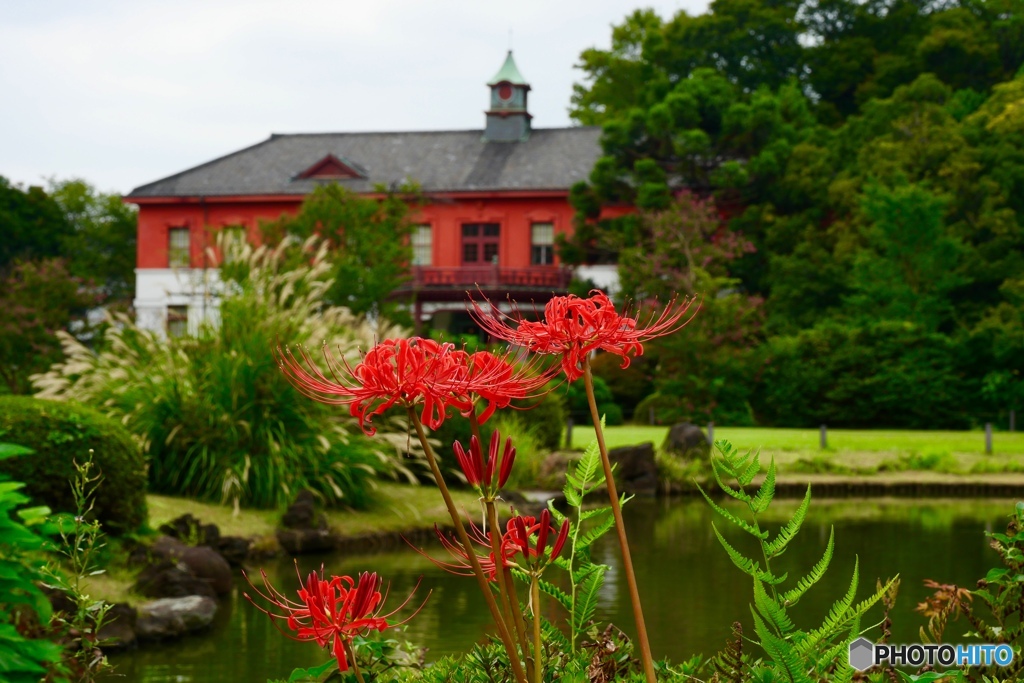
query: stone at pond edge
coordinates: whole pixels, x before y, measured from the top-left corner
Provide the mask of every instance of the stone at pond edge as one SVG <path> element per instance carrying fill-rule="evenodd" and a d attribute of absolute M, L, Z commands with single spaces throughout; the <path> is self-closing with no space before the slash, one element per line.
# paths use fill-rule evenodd
<path fill-rule="evenodd" d="M 154 543 L 150 550 L 153 557 L 185 565 L 197 578 L 207 581 L 216 594 L 223 595 L 229 593 L 233 585 L 230 565 L 217 551 L 207 546 L 190 546 L 168 536 L 161 536 Z M 165 594 L 153 597 L 176 597 L 176 595 Z"/>
<path fill-rule="evenodd" d="M 141 640 L 150 640 L 174 637 L 207 627 L 212 621 L 217 611 L 217 602 L 209 597 L 194 595 L 180 598 L 167 598 L 144 604 L 138 608 L 138 615 L 136 625 L 136 635 Z"/>
<path fill-rule="evenodd" d="M 658 489 L 658 475 L 653 443 L 648 442 L 642 444 L 611 449 L 609 453 L 609 461 L 616 466 L 616 479 L 623 493 L 647 495 L 654 495 Z"/>
<path fill-rule="evenodd" d="M 664 451 L 686 458 L 692 458 L 707 460 L 710 455 L 710 446 L 703 430 L 697 425 L 687 422 L 682 422 L 672 426 L 669 431 L 662 446 Z"/>
<path fill-rule="evenodd" d="M 282 517 L 282 526 L 287 529 L 312 529 L 321 530 L 327 528 L 326 518 L 317 511 L 317 500 L 315 495 L 307 489 L 300 492 L 295 501 L 285 512 Z"/>
<path fill-rule="evenodd" d="M 114 603 L 107 613 L 97 635 L 99 640 L 103 643 L 103 649 L 119 649 L 133 646 L 136 640 L 137 610 L 127 603 Z"/>
<path fill-rule="evenodd" d="M 208 580 L 197 577 L 186 564 L 174 560 L 162 560 L 144 568 L 139 575 L 133 589 L 145 597 L 176 598 L 190 596 L 206 596 L 212 598 L 217 594 Z"/>
<path fill-rule="evenodd" d="M 192 545 L 208 545 L 215 548 L 220 538 L 219 528 L 213 524 L 204 524 L 190 513 L 185 513 L 179 517 L 159 527 L 160 532 L 169 536 L 186 542 Z"/>
<path fill-rule="evenodd" d="M 292 555 L 328 551 L 336 548 L 338 541 L 337 535 L 328 529 L 279 529 L 276 534 L 279 545 L 287 553 Z"/>
<path fill-rule="evenodd" d="M 253 543 L 248 539 L 235 536 L 221 536 L 214 547 L 232 567 L 241 567 L 249 557 L 250 548 Z"/>

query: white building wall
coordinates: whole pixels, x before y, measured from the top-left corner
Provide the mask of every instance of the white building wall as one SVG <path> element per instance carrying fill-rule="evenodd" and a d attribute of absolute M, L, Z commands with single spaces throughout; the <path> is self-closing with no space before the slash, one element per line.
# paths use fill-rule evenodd
<path fill-rule="evenodd" d="M 169 306 L 186 306 L 188 310 L 188 328 L 191 333 L 196 333 L 204 321 L 213 324 L 219 323 L 219 294 L 221 287 L 218 269 L 183 268 L 163 269 L 136 269 L 136 296 L 134 300 L 137 325 L 141 328 L 151 330 L 160 334 L 166 334 L 168 310 Z"/>

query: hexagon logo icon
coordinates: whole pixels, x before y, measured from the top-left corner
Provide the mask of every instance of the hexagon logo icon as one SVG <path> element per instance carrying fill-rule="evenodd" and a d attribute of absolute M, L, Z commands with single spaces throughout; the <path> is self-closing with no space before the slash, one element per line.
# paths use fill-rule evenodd
<path fill-rule="evenodd" d="M 858 671 L 864 671 L 870 668 L 874 665 L 874 656 L 873 658 L 874 645 L 864 637 L 861 637 L 851 643 L 849 647 L 849 663 L 852 668 Z"/>

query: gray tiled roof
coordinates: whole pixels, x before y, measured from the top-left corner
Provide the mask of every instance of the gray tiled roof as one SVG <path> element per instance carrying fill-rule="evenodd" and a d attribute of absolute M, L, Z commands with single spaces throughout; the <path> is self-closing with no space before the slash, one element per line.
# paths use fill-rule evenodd
<path fill-rule="evenodd" d="M 223 195 L 308 194 L 320 181 L 295 177 L 331 153 L 365 171 L 368 177 L 342 180 L 340 184 L 356 192 L 371 191 L 378 182 L 388 185 L 406 179 L 418 182 L 425 192 L 505 190 L 564 190 L 588 176 L 600 153 L 598 126 L 533 130 L 528 140 L 520 142 L 484 142 L 481 130 L 424 132 L 304 134 L 272 135 L 268 140 L 166 178 L 136 188 L 127 197 L 171 197 Z"/>

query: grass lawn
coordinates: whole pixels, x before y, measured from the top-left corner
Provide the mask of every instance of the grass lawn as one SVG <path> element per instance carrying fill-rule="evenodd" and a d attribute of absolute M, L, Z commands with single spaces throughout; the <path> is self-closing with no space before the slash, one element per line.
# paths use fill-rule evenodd
<path fill-rule="evenodd" d="M 728 440 L 742 450 L 760 448 L 765 455 L 774 456 L 782 471 L 872 473 L 882 470 L 930 470 L 954 473 L 994 473 L 1010 471 L 1024 471 L 1024 432 L 996 432 L 993 436 L 993 455 L 984 455 L 984 433 L 980 430 L 967 432 L 888 430 L 828 430 L 828 449 L 822 450 L 819 445 L 820 434 L 818 429 L 782 429 L 715 426 L 714 438 Z M 660 447 L 668 430 L 666 426 L 626 425 L 608 428 L 606 437 L 609 447 L 631 445 L 649 441 Z M 582 449 L 593 437 L 593 430 L 578 425 L 573 431 L 573 447 Z"/>

